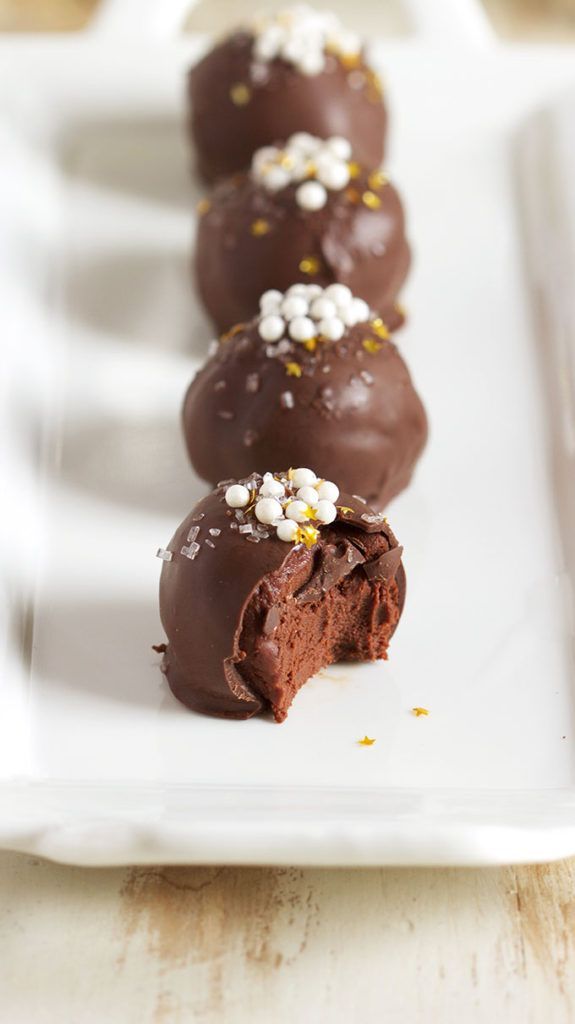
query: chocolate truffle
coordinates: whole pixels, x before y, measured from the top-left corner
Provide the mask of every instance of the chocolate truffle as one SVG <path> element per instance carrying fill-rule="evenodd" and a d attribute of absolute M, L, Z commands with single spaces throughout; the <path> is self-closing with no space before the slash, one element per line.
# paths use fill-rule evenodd
<path fill-rule="evenodd" d="M 239 720 L 270 710 L 278 722 L 283 721 L 298 689 L 321 668 L 334 662 L 386 658 L 388 645 L 402 613 L 405 593 L 405 576 L 398 544 L 385 519 L 356 496 L 340 493 L 335 483 L 318 479 L 312 470 L 302 468 L 283 473 L 255 475 L 240 481 L 227 480 L 199 502 L 177 530 L 167 549 L 157 551 L 163 561 L 160 586 L 160 614 L 168 640 L 161 667 L 176 698 L 198 712 Z"/>
<path fill-rule="evenodd" d="M 284 294 L 272 291 L 261 296 L 261 313 L 247 325 L 238 326 L 214 346 L 213 353 L 191 383 L 183 407 L 184 432 L 190 458 L 197 473 L 212 484 L 234 472 L 244 475 L 254 468 L 261 472 L 271 465 L 296 465 L 311 460 L 319 474 L 335 473 L 344 490 L 361 494 L 382 506 L 407 485 L 427 437 L 426 415 L 402 358 L 389 336 L 389 327 L 343 285 L 332 285 L 324 290 L 314 285 L 296 284 Z"/>
<path fill-rule="evenodd" d="M 255 152 L 250 173 L 218 183 L 210 197 L 200 204 L 195 264 L 197 287 L 203 303 L 219 331 L 251 317 L 261 293 L 270 288 L 285 290 L 294 281 L 304 278 L 320 286 L 342 282 L 388 320 L 393 314 L 394 303 L 407 275 L 410 263 L 410 250 L 406 239 L 404 213 L 400 197 L 381 170 L 369 171 L 361 165 L 345 137 L 332 137 L 326 141 L 298 132 L 282 146 L 269 146 Z"/>
<path fill-rule="evenodd" d="M 359 36 L 344 30 L 335 15 L 300 6 L 257 20 L 247 29 L 238 31 L 214 47 L 189 73 L 188 88 L 190 105 L 189 128 L 196 149 L 199 172 L 208 181 L 246 169 L 255 150 L 298 131 L 305 131 L 324 138 L 333 135 L 342 135 L 350 139 L 361 163 L 371 169 L 379 165 L 383 157 L 387 119 L 380 80 L 366 60 Z"/>

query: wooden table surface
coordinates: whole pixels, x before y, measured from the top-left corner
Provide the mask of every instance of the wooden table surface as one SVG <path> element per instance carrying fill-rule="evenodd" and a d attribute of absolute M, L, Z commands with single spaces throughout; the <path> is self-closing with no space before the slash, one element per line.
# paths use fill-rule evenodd
<path fill-rule="evenodd" d="M 433 1024 L 437 1022 L 529 1024 L 575 1022 L 575 860 L 548 866 L 482 870 L 355 870 L 130 868 L 103 870 L 73 869 L 14 854 L 0 852 L 0 1024 L 184 1024 L 192 1021 L 267 1024 L 341 1024 Z M 575 0 L 486 0 L 500 30 L 506 35 L 575 40 Z M 86 23 L 95 0 L 0 0 L 0 30 L 72 30 Z M 204 0 L 193 13 L 192 27 L 218 27 L 233 14 L 234 0 Z M 391 31 L 403 28 L 393 5 L 386 4 L 386 25 Z M 370 4 L 381 18 L 382 4 Z"/>

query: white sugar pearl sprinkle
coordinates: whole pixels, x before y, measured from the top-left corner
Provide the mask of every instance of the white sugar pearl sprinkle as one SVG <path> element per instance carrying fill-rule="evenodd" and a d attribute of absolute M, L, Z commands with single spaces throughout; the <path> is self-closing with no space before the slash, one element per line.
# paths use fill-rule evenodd
<path fill-rule="evenodd" d="M 296 522 L 297 523 L 302 523 L 307 521 L 308 517 L 307 513 L 308 509 L 308 505 L 303 501 L 297 499 L 290 502 L 285 509 L 285 514 L 287 518 Z"/>
<path fill-rule="evenodd" d="M 288 140 L 287 146 L 298 148 L 306 155 L 310 155 L 315 153 L 321 143 L 315 136 L 305 132 L 295 132 Z"/>
<path fill-rule="evenodd" d="M 358 298 L 354 298 L 351 303 L 352 309 L 356 319 L 356 323 L 368 322 L 370 315 L 370 310 L 368 304 L 362 299 Z"/>
<path fill-rule="evenodd" d="M 289 324 L 289 333 L 291 338 L 296 341 L 304 342 L 314 337 L 316 329 L 313 321 L 308 316 L 296 316 Z"/>
<path fill-rule="evenodd" d="M 318 180 L 322 185 L 331 190 L 340 190 L 344 188 L 348 185 L 350 178 L 350 173 L 346 163 L 336 160 L 322 162 L 318 169 Z"/>
<path fill-rule="evenodd" d="M 328 340 L 333 341 L 340 340 L 346 330 L 343 321 L 338 317 L 330 317 L 321 320 L 319 323 L 319 331 L 322 336 Z"/>
<path fill-rule="evenodd" d="M 291 320 L 297 317 L 305 317 L 308 312 L 308 303 L 306 298 L 301 294 L 291 294 L 281 303 L 281 313 L 286 319 Z"/>
<path fill-rule="evenodd" d="M 258 331 L 261 338 L 268 342 L 273 342 L 278 340 L 283 336 L 285 328 L 285 323 L 281 316 L 274 314 L 263 316 L 258 326 Z"/>
<path fill-rule="evenodd" d="M 261 313 L 275 313 L 279 311 L 279 307 L 283 299 L 283 295 L 279 290 L 271 289 L 262 294 L 259 303 Z"/>
<path fill-rule="evenodd" d="M 318 492 L 311 485 L 298 488 L 296 496 L 299 500 L 306 502 L 304 503 L 313 508 L 317 507 L 319 500 Z"/>
<path fill-rule="evenodd" d="M 346 138 L 339 136 L 332 136 L 327 141 L 327 146 L 340 160 L 345 161 L 350 160 L 352 153 L 352 148 L 350 143 Z"/>
<path fill-rule="evenodd" d="M 291 482 L 295 490 L 305 486 L 314 486 L 317 481 L 317 477 L 314 471 L 308 468 L 299 467 L 295 469 L 292 474 Z"/>
<path fill-rule="evenodd" d="M 296 200 L 300 208 L 310 211 L 316 211 L 324 207 L 327 201 L 327 192 L 323 184 L 318 181 L 306 181 L 297 188 L 296 193 Z"/>
<path fill-rule="evenodd" d="M 294 542 L 298 529 L 298 523 L 290 519 L 285 519 L 278 523 L 276 530 L 277 536 L 281 541 L 288 542 Z"/>
<path fill-rule="evenodd" d="M 353 297 L 351 291 L 347 286 L 337 283 L 328 286 L 324 292 L 325 297 L 330 299 L 339 307 L 347 306 L 351 302 Z"/>
<path fill-rule="evenodd" d="M 319 499 L 333 503 L 335 503 L 339 496 L 339 489 L 336 484 L 331 481 L 325 480 L 317 487 L 317 492 Z"/>
<path fill-rule="evenodd" d="M 259 491 L 259 495 L 262 497 L 268 497 L 279 498 L 283 497 L 285 490 L 284 485 L 272 477 L 265 479 Z"/>
<path fill-rule="evenodd" d="M 312 303 L 310 307 L 310 313 L 313 318 L 319 320 L 326 318 L 330 318 L 336 316 L 336 308 L 335 303 L 328 298 L 318 297 Z"/>
<path fill-rule="evenodd" d="M 305 293 L 307 297 L 309 302 L 310 302 L 314 299 L 319 297 L 323 294 L 323 290 L 321 286 L 316 284 L 310 284 L 308 285 L 300 286 L 305 288 Z"/>
<path fill-rule="evenodd" d="M 320 500 L 315 511 L 315 516 L 318 521 L 324 524 L 328 524 L 334 521 L 337 516 L 337 510 L 335 504 L 328 500 Z"/>
<path fill-rule="evenodd" d="M 267 169 L 263 174 L 263 182 L 266 188 L 270 191 L 279 191 L 290 184 L 291 177 L 289 171 L 275 164 Z"/>
<path fill-rule="evenodd" d="M 255 515 L 259 522 L 269 525 L 282 517 L 282 505 L 273 497 L 264 497 L 259 499 L 255 506 Z"/>
<path fill-rule="evenodd" d="M 295 295 L 304 297 L 309 299 L 309 289 L 314 287 L 319 288 L 321 293 L 321 286 L 309 286 L 302 283 L 298 283 L 293 285 L 288 288 L 286 293 L 286 297 Z"/>
<path fill-rule="evenodd" d="M 250 497 L 250 492 L 246 486 L 239 484 L 235 484 L 228 487 L 225 493 L 225 500 L 228 506 L 234 508 L 243 508 L 248 504 Z"/>

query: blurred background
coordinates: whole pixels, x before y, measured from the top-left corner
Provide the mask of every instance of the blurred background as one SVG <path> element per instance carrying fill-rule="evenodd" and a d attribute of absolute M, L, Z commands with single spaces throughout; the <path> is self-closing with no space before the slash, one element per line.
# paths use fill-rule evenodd
<path fill-rule="evenodd" d="M 482 0 L 497 30 L 503 37 L 534 41 L 573 42 L 575 38 L 575 0 Z M 86 26 L 98 4 L 98 0 L 0 0 L 0 31 L 76 31 Z M 196 31 L 216 31 L 238 21 L 242 10 L 249 13 L 254 7 L 271 8 L 285 6 L 286 0 L 279 2 L 240 3 L 236 0 L 200 0 L 189 16 L 187 28 Z M 368 34 L 374 26 L 390 35 L 403 35 L 407 29 L 400 0 L 361 0 L 362 33 Z M 315 6 L 328 8 L 349 19 L 350 0 L 314 0 Z"/>

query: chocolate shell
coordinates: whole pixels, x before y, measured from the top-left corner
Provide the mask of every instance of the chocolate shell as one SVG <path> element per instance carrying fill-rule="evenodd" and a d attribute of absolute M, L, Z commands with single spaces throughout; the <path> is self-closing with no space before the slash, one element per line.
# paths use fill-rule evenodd
<path fill-rule="evenodd" d="M 368 168 L 378 167 L 383 159 L 387 120 L 379 79 L 362 55 L 346 60 L 331 54 L 326 55 L 325 68 L 320 74 L 305 75 L 292 64 L 278 58 L 262 64 L 254 60 L 254 37 L 249 31 L 238 31 L 216 46 L 191 70 L 188 78 L 189 130 L 196 152 L 199 172 L 208 182 L 247 169 L 254 150 L 298 131 L 305 131 L 323 138 L 333 135 L 341 135 L 349 139 L 360 162 Z"/>
<path fill-rule="evenodd" d="M 394 304 L 409 272 L 411 257 L 406 235 L 404 210 L 398 192 L 380 171 L 370 173 L 358 167 L 356 176 L 345 189 L 329 192 L 325 207 L 312 211 L 303 209 L 297 204 L 295 184 L 272 193 L 248 175 L 221 182 L 200 209 L 195 258 L 195 277 L 200 298 L 219 332 L 252 317 L 261 293 L 272 288 L 283 291 L 295 281 L 304 280 L 324 287 L 332 283 L 344 283 L 396 328 L 403 322 L 403 315 Z"/>
<path fill-rule="evenodd" d="M 356 497 L 340 494 L 337 520 L 320 528 L 316 544 L 285 543 L 272 534 L 258 540 L 240 532 L 239 523 L 245 519 L 226 504 L 224 485 L 200 501 L 177 530 L 163 556 L 160 590 L 160 614 L 168 640 L 161 667 L 176 698 L 197 712 L 239 720 L 271 710 L 276 720 L 282 722 L 295 695 L 306 680 L 324 666 L 339 660 L 373 660 L 386 657 L 387 648 L 401 615 L 405 596 L 405 575 L 401 560 L 401 549 L 384 518 Z"/>
<path fill-rule="evenodd" d="M 321 476 L 333 474 L 346 491 L 362 494 L 381 507 L 408 485 L 427 438 L 427 422 L 424 407 L 413 386 L 407 366 L 378 318 L 348 329 L 340 341 L 316 343 L 312 351 L 302 343 L 266 344 L 259 335 L 259 317 L 221 342 L 190 385 L 184 402 L 183 423 L 188 454 L 198 475 L 212 484 L 233 474 L 245 475 L 254 469 L 263 473 L 271 465 L 312 465 Z"/>

